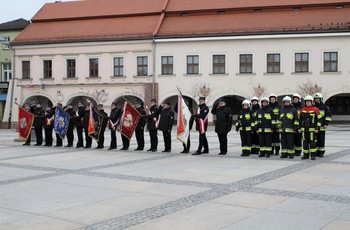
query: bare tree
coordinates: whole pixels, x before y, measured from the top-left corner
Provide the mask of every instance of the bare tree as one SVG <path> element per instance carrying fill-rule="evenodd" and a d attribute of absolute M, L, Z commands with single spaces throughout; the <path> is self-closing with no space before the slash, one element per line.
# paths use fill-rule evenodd
<path fill-rule="evenodd" d="M 317 92 L 322 92 L 322 87 L 320 87 L 315 83 L 311 82 L 310 79 L 306 79 L 308 80 L 305 82 L 298 83 L 297 88 L 297 92 L 303 97 L 305 97 L 307 95 L 313 95 Z"/>
<path fill-rule="evenodd" d="M 90 97 L 94 100 L 95 100 L 97 104 L 103 103 L 102 104 L 108 100 L 109 96 L 107 92 L 106 93 L 104 89 L 100 89 L 96 88 L 92 90 L 87 93 L 89 97 Z"/>
<path fill-rule="evenodd" d="M 209 102 L 212 92 L 213 92 L 213 88 L 211 87 L 209 83 L 205 83 L 195 82 L 197 83 L 193 83 L 191 89 L 191 94 L 192 98 L 201 97 L 206 97 L 206 98 Z"/>
<path fill-rule="evenodd" d="M 250 92 L 249 94 L 251 95 L 246 95 L 247 98 L 252 98 L 250 97 L 257 96 L 259 98 L 261 98 L 265 96 L 267 96 L 268 90 L 267 92 L 267 88 L 262 85 L 261 83 L 256 83 L 252 81 L 254 80 L 250 80 L 249 84 L 250 86 Z"/>

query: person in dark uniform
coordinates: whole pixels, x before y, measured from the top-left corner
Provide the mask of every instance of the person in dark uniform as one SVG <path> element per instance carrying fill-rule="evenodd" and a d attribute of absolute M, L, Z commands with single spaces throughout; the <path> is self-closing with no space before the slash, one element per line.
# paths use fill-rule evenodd
<path fill-rule="evenodd" d="M 295 156 L 300 156 L 302 151 L 302 137 L 301 133 L 297 132 L 295 132 L 294 137 L 294 142 Z M 292 101 L 292 106 L 297 110 L 298 116 L 299 118 L 300 116 L 300 110 L 301 110 L 303 106 L 301 102 L 301 96 L 297 93 L 293 95 Z"/>
<path fill-rule="evenodd" d="M 293 159 L 295 150 L 294 149 L 294 136 L 299 126 L 299 119 L 297 111 L 291 104 L 291 99 L 288 95 L 283 98 L 283 107 L 280 112 L 279 121 L 279 131 L 281 134 L 281 143 L 282 147 L 281 156 L 280 158 L 285 158 L 290 157 L 288 158 Z"/>
<path fill-rule="evenodd" d="M 108 149 L 108 150 L 112 150 L 117 148 L 116 130 L 117 130 L 119 114 L 120 110 L 117 109 L 117 104 L 113 102 L 111 106 L 111 110 L 109 118 L 108 116 L 109 127 L 111 131 L 111 139 L 110 146 Z"/>
<path fill-rule="evenodd" d="M 53 142 L 53 138 L 52 133 L 54 126 L 54 116 L 53 111 L 51 106 L 46 106 L 45 109 L 45 113 L 43 117 L 42 118 L 44 119 L 43 124 L 45 136 L 45 145 L 43 146 L 52 146 Z"/>
<path fill-rule="evenodd" d="M 205 97 L 200 97 L 198 106 L 196 114 L 192 115 L 192 117 L 196 122 L 196 129 L 199 133 L 199 145 L 196 152 L 191 155 L 209 154 L 209 148 L 206 133 L 208 125 L 208 117 L 209 109 L 205 102 Z M 202 151 L 203 148 L 203 153 Z"/>
<path fill-rule="evenodd" d="M 88 134 L 88 129 L 90 113 L 90 109 L 91 109 L 89 104 L 87 105 L 86 105 L 83 116 L 83 127 L 85 132 L 85 136 L 86 144 L 84 148 L 91 148 L 92 143 L 92 139 Z"/>
<path fill-rule="evenodd" d="M 238 115 L 236 125 L 236 132 L 240 131 L 241 144 L 242 148 L 242 152 L 241 156 L 249 156 L 251 152 L 252 142 L 252 132 L 255 132 L 255 124 L 254 117 L 253 113 L 250 108 L 250 101 L 245 99 L 242 103 L 242 108 Z"/>
<path fill-rule="evenodd" d="M 163 136 L 165 148 L 162 152 L 171 152 L 171 132 L 174 121 L 174 113 L 171 109 L 171 103 L 168 101 L 166 101 L 166 102 L 162 104 L 161 109 L 158 129 L 162 131 L 163 132 Z"/>
<path fill-rule="evenodd" d="M 25 110 L 30 113 L 33 113 L 33 109 L 35 108 L 31 108 L 30 104 L 29 103 L 25 103 L 23 106 L 24 110 Z M 30 133 L 26 141 L 23 145 L 24 146 L 30 146 L 31 142 L 31 135 Z"/>
<path fill-rule="evenodd" d="M 78 103 L 78 109 L 75 114 L 74 119 L 75 117 L 75 126 L 77 131 L 78 141 L 76 145 L 76 148 L 79 148 L 84 147 L 83 138 L 83 120 L 85 108 L 84 109 L 84 105 L 80 100 Z"/>
<path fill-rule="evenodd" d="M 275 115 L 273 111 L 269 106 L 269 98 L 265 97 L 261 99 L 261 108 L 258 110 L 255 121 L 256 130 L 258 131 L 259 137 L 260 155 L 259 153 L 258 157 L 266 157 L 268 158 L 273 154 L 272 149 L 272 132 L 275 128 L 275 119 L 276 121 Z"/>
<path fill-rule="evenodd" d="M 121 133 L 121 137 L 123 146 L 120 150 L 128 150 L 130 145 L 130 140 Z M 124 105 L 120 110 L 120 117 L 119 115 L 120 122 L 124 122 L 122 121 L 122 117 L 124 110 Z"/>
<path fill-rule="evenodd" d="M 57 132 L 55 132 L 56 138 L 56 143 L 55 147 L 62 147 L 63 145 L 63 140 Z M 53 108 L 53 113 L 55 114 L 56 107 L 59 107 L 62 108 L 62 104 L 60 103 L 58 103 L 57 106 Z"/>
<path fill-rule="evenodd" d="M 314 98 L 315 106 L 319 109 L 320 113 L 319 120 L 320 125 L 320 129 L 318 133 L 317 134 L 317 148 L 318 146 L 317 155 L 319 157 L 323 157 L 325 153 L 325 137 L 327 128 L 332 119 L 332 115 L 330 110 L 328 106 L 327 105 L 323 103 L 323 95 L 320 93 L 315 93 Z"/>
<path fill-rule="evenodd" d="M 275 126 L 275 128 L 272 133 L 272 151 L 275 151 L 275 155 L 279 155 L 280 149 L 280 134 L 277 128 L 277 126 Z M 269 106 L 273 111 L 275 115 L 276 120 L 277 119 L 279 118 L 280 108 L 281 108 L 277 101 L 277 97 L 275 94 L 271 94 L 269 97 Z M 273 122 L 276 123 L 276 121 Z"/>
<path fill-rule="evenodd" d="M 33 125 L 35 129 L 35 131 L 37 142 L 34 146 L 41 146 L 43 141 L 43 136 L 42 132 L 43 124 L 43 117 L 45 113 L 44 108 L 43 110 L 42 106 L 40 102 L 37 102 L 34 111 L 34 118 Z"/>
<path fill-rule="evenodd" d="M 191 142 L 190 139 L 190 133 L 189 133 L 187 141 L 187 145 L 186 145 L 183 143 L 182 142 L 183 148 L 183 150 L 179 153 L 189 153 L 190 151 Z M 191 130 L 193 125 L 194 119 L 191 115 L 191 117 L 189 123 L 189 130 Z M 177 113 L 178 113 L 178 103 L 176 103 L 174 107 L 174 112 Z M 183 98 L 187 106 L 189 106 L 189 100 L 187 98 Z M 192 116 L 192 111 L 189 107 L 189 110 L 191 113 Z"/>
<path fill-rule="evenodd" d="M 157 130 L 158 126 L 158 122 L 160 111 L 156 105 L 156 99 L 152 98 L 151 100 L 150 98 L 150 103 L 149 114 L 146 116 L 147 120 L 147 128 L 149 132 L 150 138 L 150 142 L 151 144 L 150 149 L 146 150 L 149 151 L 155 152 L 157 151 L 158 141 Z"/>
<path fill-rule="evenodd" d="M 97 142 L 98 146 L 97 145 L 96 149 L 103 149 L 104 147 L 104 142 L 105 138 L 104 135 L 107 125 L 107 120 L 108 114 L 105 112 L 102 104 L 99 104 L 97 107 L 98 113 L 99 113 L 104 117 L 107 119 L 104 119 L 102 125 L 100 134 L 99 139 Z"/>
<path fill-rule="evenodd" d="M 252 148 L 251 153 L 254 154 L 259 154 L 260 149 L 259 140 L 259 136 L 257 132 L 256 131 L 252 133 Z M 257 111 L 260 109 L 259 101 L 258 97 L 254 96 L 251 100 L 251 109 L 253 113 L 254 121 L 256 118 Z"/>
<path fill-rule="evenodd" d="M 146 122 L 145 116 L 147 115 L 143 106 L 143 102 L 139 99 L 137 99 L 135 105 L 135 107 L 141 115 L 141 116 L 135 129 L 135 133 L 137 142 L 137 149 L 136 147 L 135 151 L 142 151 L 144 148 L 144 143 L 145 145 L 144 138 L 144 130 Z"/>
<path fill-rule="evenodd" d="M 70 118 L 67 131 L 67 138 L 68 144 L 64 147 L 73 147 L 74 137 L 74 129 L 75 123 L 76 121 L 74 117 L 75 113 L 74 109 L 73 111 L 73 106 L 70 102 L 67 106 L 66 110 L 65 110 L 67 114 L 68 114 Z"/>
<path fill-rule="evenodd" d="M 220 151 L 219 155 L 226 155 L 227 153 L 227 135 L 230 131 L 232 127 L 232 115 L 230 109 L 226 106 L 226 102 L 221 97 L 218 102 L 217 104 L 214 104 L 211 112 L 212 114 L 216 115 L 216 119 L 215 130 L 218 136 L 220 144 Z"/>

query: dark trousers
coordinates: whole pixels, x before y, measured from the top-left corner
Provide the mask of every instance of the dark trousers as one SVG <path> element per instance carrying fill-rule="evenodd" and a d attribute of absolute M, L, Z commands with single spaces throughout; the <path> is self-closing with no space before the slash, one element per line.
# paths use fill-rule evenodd
<path fill-rule="evenodd" d="M 254 154 L 258 154 L 260 149 L 259 138 L 259 134 L 255 132 L 252 135 L 252 148 L 251 153 Z"/>
<path fill-rule="evenodd" d="M 43 139 L 42 127 L 35 127 L 35 133 L 37 142 L 36 144 L 38 145 L 42 145 Z"/>
<path fill-rule="evenodd" d="M 126 137 L 123 135 L 121 135 L 123 146 L 124 149 L 128 149 L 130 144 L 130 140 Z"/>
<path fill-rule="evenodd" d="M 153 150 L 157 150 L 158 142 L 157 130 L 155 129 L 153 130 L 149 130 L 150 140 L 151 144 L 150 149 Z"/>
<path fill-rule="evenodd" d="M 87 148 L 91 148 L 92 143 L 92 139 L 88 134 L 88 128 L 87 127 L 84 129 L 85 133 L 85 137 L 86 143 L 85 147 Z"/>
<path fill-rule="evenodd" d="M 226 154 L 227 152 L 227 133 L 217 133 L 220 145 L 220 153 Z"/>
<path fill-rule="evenodd" d="M 260 154 L 264 156 L 273 154 L 272 153 L 272 133 L 261 133 L 263 132 L 259 133 L 259 140 L 260 150 Z"/>
<path fill-rule="evenodd" d="M 171 149 L 171 132 L 165 131 L 163 131 L 163 136 L 165 149 L 163 150 L 167 151 L 170 151 Z"/>
<path fill-rule="evenodd" d="M 280 133 L 277 131 L 273 131 L 272 136 L 272 151 L 275 151 L 276 154 L 279 153 L 280 149 Z"/>
<path fill-rule="evenodd" d="M 281 142 L 282 150 L 281 152 L 282 156 L 293 155 L 294 155 L 294 133 L 281 133 Z"/>
<path fill-rule="evenodd" d="M 316 138 L 316 134 L 313 132 L 302 132 L 303 145 L 303 149 L 304 155 L 307 159 L 311 153 L 311 157 L 316 157 L 317 155 L 317 149 Z"/>
<path fill-rule="evenodd" d="M 249 131 L 241 130 L 240 133 L 241 142 L 242 152 L 243 155 L 249 155 L 251 153 L 252 141 L 252 135 L 251 131 Z"/>
<path fill-rule="evenodd" d="M 202 148 L 204 148 L 204 151 L 208 152 L 209 151 L 208 142 L 206 137 L 206 133 L 201 133 L 199 130 L 199 143 L 198 150 L 196 151 L 201 152 Z"/>
<path fill-rule="evenodd" d="M 324 156 L 325 152 L 325 136 L 326 132 L 324 131 L 319 131 L 317 134 L 317 148 L 318 146 L 317 156 L 322 156 L 320 157 Z"/>
<path fill-rule="evenodd" d="M 57 132 L 56 134 L 56 146 L 59 147 L 60 147 L 64 144 L 62 143 L 63 141 L 59 134 Z"/>
<path fill-rule="evenodd" d="M 110 147 L 108 148 L 112 149 L 116 149 L 117 147 L 116 131 L 116 130 L 111 129 L 111 138 Z"/>
<path fill-rule="evenodd" d="M 73 133 L 74 129 L 72 128 L 68 128 L 67 132 L 67 136 L 68 146 L 73 146 L 74 138 L 74 131 Z"/>
<path fill-rule="evenodd" d="M 99 139 L 97 143 L 98 144 L 97 148 L 104 148 L 104 142 L 105 138 L 104 135 L 105 131 L 106 130 L 102 129 L 100 134 Z"/>
<path fill-rule="evenodd" d="M 187 142 L 187 144 L 186 146 L 183 142 L 183 151 L 185 152 L 189 152 L 190 150 L 191 143 L 190 138 L 190 134 L 189 134 Z"/>
<path fill-rule="evenodd" d="M 144 143 L 145 145 L 144 138 L 144 129 L 137 129 L 139 130 L 135 130 L 135 132 L 137 143 L 137 149 L 142 150 L 144 149 Z"/>
<path fill-rule="evenodd" d="M 77 133 L 78 138 L 77 147 L 84 147 L 83 142 L 83 127 L 76 127 Z"/>
<path fill-rule="evenodd" d="M 45 146 L 52 146 L 53 139 L 52 134 L 53 128 L 51 127 L 49 128 L 44 128 L 45 136 Z"/>
<path fill-rule="evenodd" d="M 295 154 L 296 156 L 300 156 L 300 155 L 302 151 L 302 134 L 298 132 L 294 134 L 294 144 Z"/>

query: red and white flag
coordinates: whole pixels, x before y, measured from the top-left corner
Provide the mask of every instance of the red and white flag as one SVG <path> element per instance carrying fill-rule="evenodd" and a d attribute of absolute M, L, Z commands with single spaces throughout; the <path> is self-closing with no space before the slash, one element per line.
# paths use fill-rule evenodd
<path fill-rule="evenodd" d="M 32 127 L 34 119 L 34 115 L 28 112 L 21 107 L 19 105 L 18 110 L 19 108 L 18 115 L 18 129 L 19 137 L 24 140 L 27 140 L 31 132 Z"/>
<path fill-rule="evenodd" d="M 129 139 L 131 139 L 132 136 L 139 121 L 141 115 L 139 112 L 130 102 L 126 101 L 124 104 L 124 110 L 121 119 L 121 127 L 120 131 L 122 135 L 123 135 Z"/>
<path fill-rule="evenodd" d="M 191 117 L 191 113 L 182 96 L 179 93 L 178 98 L 178 109 L 177 114 L 178 112 L 177 125 L 177 139 L 187 146 L 188 139 L 190 132 L 189 126 Z"/>

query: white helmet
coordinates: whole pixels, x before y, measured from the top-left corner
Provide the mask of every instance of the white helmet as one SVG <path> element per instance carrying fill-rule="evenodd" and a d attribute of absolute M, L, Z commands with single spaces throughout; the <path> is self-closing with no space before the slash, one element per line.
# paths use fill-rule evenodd
<path fill-rule="evenodd" d="M 301 98 L 300 94 L 296 93 L 293 95 L 293 98 L 297 97 L 300 101 L 301 99 Z"/>
<path fill-rule="evenodd" d="M 246 99 L 242 102 L 242 105 L 247 104 L 249 107 L 250 105 L 250 101 Z"/>
<path fill-rule="evenodd" d="M 276 98 L 277 100 L 277 98 L 276 94 L 270 94 L 269 99 L 272 97 Z"/>
<path fill-rule="evenodd" d="M 257 96 L 253 96 L 251 100 L 251 101 L 255 101 L 253 100 L 258 101 L 259 101 L 259 100 Z"/>
<path fill-rule="evenodd" d="M 323 95 L 320 93 L 318 92 L 314 94 L 314 99 L 318 98 L 322 100 L 323 99 Z"/>
<path fill-rule="evenodd" d="M 267 97 L 263 97 L 260 101 L 262 102 L 265 101 L 269 103 L 269 99 Z"/>
<path fill-rule="evenodd" d="M 305 95 L 304 101 L 313 101 L 313 97 L 311 95 L 307 95 L 306 97 Z"/>
<path fill-rule="evenodd" d="M 283 102 L 288 101 L 291 103 L 291 97 L 287 96 L 286 95 L 283 99 Z"/>

